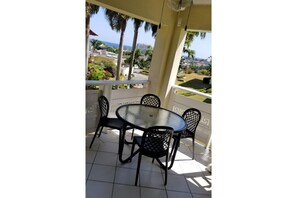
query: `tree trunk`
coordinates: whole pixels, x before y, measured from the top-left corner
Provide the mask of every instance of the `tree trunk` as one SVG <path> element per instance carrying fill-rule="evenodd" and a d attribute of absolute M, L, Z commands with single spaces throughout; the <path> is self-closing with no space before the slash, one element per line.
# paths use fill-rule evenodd
<path fill-rule="evenodd" d="M 137 41 L 138 35 L 138 29 L 135 29 L 134 34 L 132 49 L 132 55 L 131 62 L 129 68 L 128 80 L 131 80 L 132 69 L 134 64 L 135 54 Z"/>
<path fill-rule="evenodd" d="M 118 56 L 117 65 L 117 69 L 116 80 L 120 80 L 120 72 L 122 60 L 123 52 L 123 44 L 124 32 L 122 29 L 121 33 L 119 47 Z"/>
<path fill-rule="evenodd" d="M 123 52 L 123 45 L 124 35 L 126 27 L 126 25 L 124 24 L 121 29 L 121 33 L 119 47 L 118 55 L 117 66 L 116 80 L 120 80 L 120 72 L 122 60 Z M 119 86 L 116 86 L 116 90 L 118 87 Z"/>

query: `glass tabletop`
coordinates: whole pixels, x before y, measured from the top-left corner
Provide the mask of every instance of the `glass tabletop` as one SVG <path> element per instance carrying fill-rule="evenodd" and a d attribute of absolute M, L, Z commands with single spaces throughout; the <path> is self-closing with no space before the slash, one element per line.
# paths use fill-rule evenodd
<path fill-rule="evenodd" d="M 163 108 L 161 108 L 150 106 L 139 104 L 127 104 L 129 105 L 124 105 L 119 107 L 116 111 L 116 113 L 117 117 L 121 119 L 128 124 L 133 126 L 134 127 L 139 129 L 142 130 L 146 129 L 152 126 L 169 126 L 173 128 L 176 133 L 180 133 L 184 131 L 186 128 L 186 124 L 183 118 L 179 115 L 173 112 Z"/>

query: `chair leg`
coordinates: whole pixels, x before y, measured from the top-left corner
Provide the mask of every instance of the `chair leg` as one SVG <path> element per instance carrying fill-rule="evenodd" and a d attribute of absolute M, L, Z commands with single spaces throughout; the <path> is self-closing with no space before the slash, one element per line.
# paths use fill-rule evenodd
<path fill-rule="evenodd" d="M 171 151 L 169 157 L 171 159 L 174 149 L 174 148 L 176 145 L 176 139 L 172 139 L 175 140 L 173 142 Z"/>
<path fill-rule="evenodd" d="M 134 151 L 135 145 L 135 144 L 134 140 L 132 146 L 131 151 L 131 155 L 130 155 L 131 157 Z M 130 160 L 131 163 L 132 159 L 132 157 Z"/>
<path fill-rule="evenodd" d="M 118 149 L 118 153 L 121 157 L 124 147 L 124 139 L 121 139 L 124 137 L 123 133 L 125 132 L 125 128 L 124 130 L 123 128 L 119 130 L 119 137 L 118 135 L 119 139 Z M 121 162 L 121 159 L 120 160 Z"/>
<path fill-rule="evenodd" d="M 99 123 L 97 127 L 94 135 L 90 145 L 89 148 L 91 148 L 96 136 L 97 136 L 98 130 L 100 127 Z M 103 128 L 103 127 L 102 126 L 102 128 Z"/>
<path fill-rule="evenodd" d="M 101 125 L 100 121 L 99 121 L 97 126 L 95 132 L 98 132 L 100 127 L 101 127 Z"/>
<path fill-rule="evenodd" d="M 99 138 L 103 129 L 103 125 L 102 127 L 100 124 L 99 122 L 95 131 L 95 133 L 93 137 L 92 141 L 89 147 L 90 148 L 91 148 L 96 136 L 97 136 L 98 133 L 98 135 L 98 139 Z M 99 130 L 100 129 L 99 135 L 98 132 Z"/>
<path fill-rule="evenodd" d="M 104 127 L 102 126 L 101 125 L 100 131 L 98 135 L 98 139 L 101 135 L 102 131 Z"/>
<path fill-rule="evenodd" d="M 167 178 L 168 164 L 168 153 L 166 156 L 166 161 L 165 174 L 165 181 L 164 185 L 167 185 Z"/>
<path fill-rule="evenodd" d="M 140 153 L 139 152 L 138 162 L 136 176 L 135 182 L 135 186 L 137 186 L 138 179 L 140 167 L 142 154 Z"/>
<path fill-rule="evenodd" d="M 134 128 L 132 129 L 131 140 L 133 140 L 134 132 Z"/>
<path fill-rule="evenodd" d="M 192 158 L 194 161 L 194 154 L 195 146 L 194 148 L 195 142 L 194 138 L 192 138 L 192 145 L 193 151 Z"/>

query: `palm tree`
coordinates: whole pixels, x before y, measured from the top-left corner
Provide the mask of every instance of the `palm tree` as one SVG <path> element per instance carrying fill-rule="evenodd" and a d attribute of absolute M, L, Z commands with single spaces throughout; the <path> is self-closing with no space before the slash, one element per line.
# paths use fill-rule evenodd
<path fill-rule="evenodd" d="M 152 61 L 153 50 L 152 46 L 149 45 L 146 50 L 144 54 L 145 56 L 145 57 L 140 59 L 139 62 L 139 67 L 142 68 L 148 68 L 150 67 L 151 59 Z"/>
<path fill-rule="evenodd" d="M 183 50 L 184 53 L 188 53 L 189 55 L 188 51 L 192 42 L 193 42 L 194 38 L 199 36 L 200 34 L 200 38 L 203 39 L 205 38 L 206 34 L 206 32 L 187 32 L 187 34 Z"/>
<path fill-rule="evenodd" d="M 90 42 L 93 48 L 93 52 L 95 52 L 95 50 L 100 48 L 100 45 L 103 43 L 100 41 L 95 39 L 91 39 Z"/>
<path fill-rule="evenodd" d="M 138 34 L 138 30 L 142 25 L 144 21 L 134 18 L 134 35 L 132 49 L 132 60 L 129 67 L 129 71 L 128 80 L 131 80 L 132 68 L 135 62 L 135 55 L 137 40 Z M 149 22 L 145 22 L 145 24 L 144 28 L 145 32 L 149 32 L 147 31 L 152 30 L 152 36 L 155 37 L 156 37 L 157 32 L 158 28 L 158 26 L 150 23 Z"/>
<path fill-rule="evenodd" d="M 134 34 L 132 48 L 132 59 L 130 63 L 129 68 L 128 80 L 131 80 L 132 68 L 135 62 L 135 55 L 137 40 L 138 34 L 138 30 L 142 25 L 144 21 L 134 18 Z M 149 22 L 145 22 L 145 24 L 144 28 L 145 32 L 149 32 L 147 31 L 152 30 L 152 36 L 155 37 L 157 32 L 158 26 L 150 23 Z"/>
<path fill-rule="evenodd" d="M 152 30 L 152 35 L 155 39 L 157 33 L 158 27 L 159 26 L 148 22 L 145 22 L 145 24 L 144 28 L 145 32 L 149 32 L 147 31 Z"/>
<path fill-rule="evenodd" d="M 188 58 L 192 57 L 192 66 L 193 64 L 193 60 L 195 56 L 195 50 L 191 50 L 190 48 L 192 41 L 193 43 L 194 38 L 199 36 L 200 34 L 200 38 L 203 39 L 205 38 L 206 34 L 206 32 L 187 32 L 187 33 L 184 46 L 183 49 L 183 53 L 184 53 L 188 54 Z M 185 58 L 182 58 L 180 61 L 180 66 L 178 67 L 183 68 L 184 68 L 183 63 L 184 65 Z"/>
<path fill-rule="evenodd" d="M 135 51 L 134 63 L 138 65 L 139 65 L 140 59 L 142 59 L 142 53 L 140 49 L 138 47 Z"/>
<path fill-rule="evenodd" d="M 138 47 L 135 51 L 134 58 L 134 64 L 138 64 L 140 59 L 141 59 L 143 54 L 142 53 L 140 49 Z M 131 51 L 128 55 L 130 56 L 124 61 L 125 63 L 130 65 L 132 60 L 132 54 Z"/>
<path fill-rule="evenodd" d="M 129 19 L 129 16 L 122 14 L 106 9 L 105 12 L 106 18 L 108 21 L 113 31 L 114 29 L 116 32 L 120 32 L 120 39 L 118 56 L 117 65 L 116 80 L 119 80 L 120 78 L 120 70 L 122 62 L 123 50 L 123 46 L 124 34 L 126 29 L 127 23 Z"/>
<path fill-rule="evenodd" d="M 153 53 L 153 49 L 152 46 L 149 45 L 146 50 L 145 52 L 146 60 L 147 61 L 151 62 Z"/>
<path fill-rule="evenodd" d="M 87 72 L 88 62 L 88 47 L 89 41 L 88 43 L 90 28 L 90 20 L 91 16 L 98 13 L 100 7 L 96 5 L 86 2 L 86 8 L 85 6 L 86 12 L 86 38 L 85 43 L 86 47 L 85 51 L 86 65 L 86 70 Z"/>
<path fill-rule="evenodd" d="M 138 29 L 140 28 L 144 21 L 134 18 L 133 20 L 134 22 L 134 34 L 132 48 L 132 59 L 130 64 L 129 67 L 128 80 L 131 80 L 132 68 L 134 64 L 135 56 L 136 47 L 138 35 Z"/>
<path fill-rule="evenodd" d="M 184 53 L 187 53 L 188 54 L 188 58 L 190 58 L 194 59 L 195 55 L 195 50 L 192 50 L 188 48 L 187 47 L 184 51 Z"/>
<path fill-rule="evenodd" d="M 194 38 L 199 36 L 200 34 L 200 38 L 203 39 L 205 38 L 206 34 L 206 32 L 187 32 L 186 40 L 185 45 L 187 45 L 189 47 L 192 42 L 193 42 Z"/>

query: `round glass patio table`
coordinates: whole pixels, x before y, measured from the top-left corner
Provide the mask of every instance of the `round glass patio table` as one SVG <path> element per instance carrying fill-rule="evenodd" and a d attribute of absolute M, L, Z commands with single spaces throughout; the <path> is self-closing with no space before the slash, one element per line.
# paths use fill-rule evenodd
<path fill-rule="evenodd" d="M 163 108 L 150 106 L 141 104 L 128 104 L 119 107 L 116 112 L 117 117 L 123 121 L 127 125 L 131 126 L 135 128 L 143 131 L 148 128 L 152 126 L 168 126 L 174 128 L 174 133 L 178 133 L 178 143 L 180 138 L 181 133 L 183 133 L 186 128 L 186 122 L 181 116 L 176 113 L 169 110 Z M 119 158 L 122 163 L 128 162 L 133 156 L 133 155 L 129 157 L 125 160 L 122 159 L 122 155 L 125 139 L 125 130 L 122 130 L 120 134 L 119 153 Z M 171 161 L 171 165 L 168 167 L 171 168 L 172 167 L 179 144 L 177 145 L 174 149 L 173 155 Z M 159 163 L 161 162 L 157 159 Z"/>

